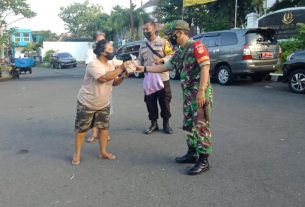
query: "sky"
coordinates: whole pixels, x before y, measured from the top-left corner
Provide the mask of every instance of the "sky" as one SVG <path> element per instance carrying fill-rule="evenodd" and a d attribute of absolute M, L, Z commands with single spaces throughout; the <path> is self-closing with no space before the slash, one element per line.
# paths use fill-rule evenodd
<path fill-rule="evenodd" d="M 40 30 L 50 30 L 58 34 L 65 32 L 64 23 L 58 16 L 61 7 L 65 7 L 76 2 L 82 3 L 86 0 L 27 0 L 27 3 L 30 4 L 32 10 L 37 14 L 36 17 L 29 19 L 24 19 L 20 20 L 15 23 L 9 25 L 9 27 L 18 27 L 24 29 L 31 29 L 35 31 Z M 90 3 L 101 5 L 106 13 L 110 14 L 111 11 L 114 6 L 119 5 L 124 7 L 129 8 L 129 0 L 89 0 Z M 132 0 L 134 4 L 138 7 L 141 5 L 141 0 Z M 9 23 L 19 18 L 15 17 L 11 17 L 8 22 Z M 143 4 L 147 2 L 149 0 L 143 0 Z"/>
<path fill-rule="evenodd" d="M 9 25 L 9 27 L 18 27 L 24 29 L 31 29 L 35 31 L 40 30 L 50 30 L 58 34 L 65 32 L 64 23 L 58 16 L 61 7 L 65 7 L 76 2 L 82 3 L 86 0 L 26 0 L 30 5 L 32 10 L 37 14 L 36 17 L 29 19 L 31 20 L 24 19 L 20 20 L 15 23 Z M 115 5 L 118 5 L 129 8 L 129 0 L 89 0 L 90 3 L 97 4 L 101 5 L 106 13 L 110 14 L 111 10 Z M 139 7 L 141 4 L 141 0 L 133 0 L 133 3 Z M 271 6 L 276 0 L 267 0 L 268 6 Z M 8 22 L 9 23 L 17 19 L 17 17 L 11 17 Z M 148 0 L 142 0 L 144 5 Z"/>

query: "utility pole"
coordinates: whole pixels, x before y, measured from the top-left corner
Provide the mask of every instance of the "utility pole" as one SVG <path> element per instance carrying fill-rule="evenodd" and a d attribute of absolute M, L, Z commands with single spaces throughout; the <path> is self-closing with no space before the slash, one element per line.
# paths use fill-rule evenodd
<path fill-rule="evenodd" d="M 135 39 L 134 36 L 135 31 L 134 26 L 134 22 L 133 9 L 133 5 L 132 0 L 130 0 L 130 18 L 131 32 L 131 37 L 132 41 Z"/>
<path fill-rule="evenodd" d="M 238 0 L 236 0 L 235 3 L 235 19 L 234 28 L 238 27 L 237 26 L 237 12 L 238 4 Z"/>
<path fill-rule="evenodd" d="M 140 21 L 139 25 L 140 25 L 139 33 L 141 41 L 143 38 L 144 40 L 143 29 L 143 24 L 144 24 L 143 20 L 142 13 L 140 13 Z M 141 9 L 143 5 L 143 1 L 141 0 Z"/>

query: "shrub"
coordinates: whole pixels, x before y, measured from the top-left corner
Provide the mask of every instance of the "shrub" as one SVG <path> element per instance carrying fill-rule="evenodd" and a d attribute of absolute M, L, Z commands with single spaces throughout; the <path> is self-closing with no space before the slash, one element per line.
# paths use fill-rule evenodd
<path fill-rule="evenodd" d="M 305 49 L 305 24 L 303 23 L 301 23 L 297 25 L 297 33 L 293 38 L 283 41 L 280 42 L 280 45 L 282 49 L 282 58 L 283 62 L 285 62 L 288 56 L 292 53 L 299 50 Z"/>
<path fill-rule="evenodd" d="M 48 50 L 45 54 L 45 56 L 43 58 L 43 62 L 49 62 L 51 58 L 51 55 L 56 52 L 53 50 Z"/>

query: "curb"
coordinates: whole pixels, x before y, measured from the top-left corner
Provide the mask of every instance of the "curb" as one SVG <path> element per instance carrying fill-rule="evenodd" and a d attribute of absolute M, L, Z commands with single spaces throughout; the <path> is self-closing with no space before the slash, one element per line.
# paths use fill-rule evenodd
<path fill-rule="evenodd" d="M 283 74 L 275 73 L 271 73 L 269 74 L 271 78 L 271 81 L 278 82 L 282 82 L 283 80 Z"/>

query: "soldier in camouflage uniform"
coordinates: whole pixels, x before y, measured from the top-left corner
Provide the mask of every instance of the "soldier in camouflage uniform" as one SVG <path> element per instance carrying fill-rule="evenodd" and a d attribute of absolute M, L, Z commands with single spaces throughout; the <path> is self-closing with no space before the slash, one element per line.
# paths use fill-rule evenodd
<path fill-rule="evenodd" d="M 210 120 L 213 92 L 211 87 L 209 74 L 210 66 L 209 54 L 205 46 L 200 42 L 195 42 L 188 37 L 189 28 L 188 23 L 182 20 L 176 20 L 171 26 L 170 30 L 166 31 L 166 35 L 170 35 L 171 44 L 175 45 L 179 45 L 180 47 L 169 61 L 165 65 L 141 67 L 142 66 L 137 66 L 139 70 L 151 72 L 161 72 L 169 70 L 177 70 L 180 74 L 181 85 L 183 94 L 183 112 L 184 114 L 183 129 L 187 134 L 187 138 L 188 152 L 184 155 L 175 159 L 176 163 L 196 163 L 193 167 L 189 169 L 187 173 L 190 175 L 197 175 L 209 169 L 208 155 L 212 152 L 211 139 Z"/>

